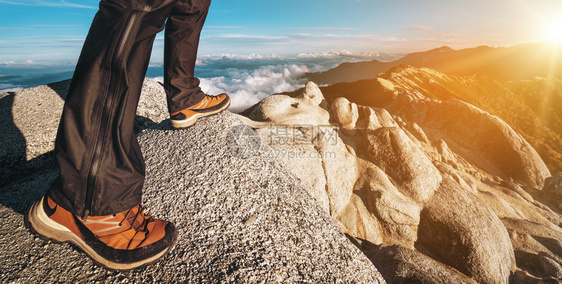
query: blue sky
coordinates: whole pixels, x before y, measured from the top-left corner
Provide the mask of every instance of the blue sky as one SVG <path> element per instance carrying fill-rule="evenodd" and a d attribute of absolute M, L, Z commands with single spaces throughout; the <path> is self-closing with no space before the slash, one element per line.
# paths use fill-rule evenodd
<path fill-rule="evenodd" d="M 300 0 L 269 1 L 257 0 L 213 0 L 210 13 L 202 37 L 199 55 L 222 54 L 274 54 L 283 55 L 301 53 L 337 51 L 402 53 L 425 50 L 445 45 L 455 48 L 463 48 L 481 45 L 508 46 L 520 43 L 545 40 L 544 32 L 562 18 L 562 0 L 475 0 L 471 1 L 445 0 L 422 1 L 418 0 Z M 39 62 L 75 62 L 99 1 L 92 0 L 0 0 L 0 64 L 13 64 Z M 152 62 L 162 61 L 163 36 L 159 35 L 156 39 Z"/>

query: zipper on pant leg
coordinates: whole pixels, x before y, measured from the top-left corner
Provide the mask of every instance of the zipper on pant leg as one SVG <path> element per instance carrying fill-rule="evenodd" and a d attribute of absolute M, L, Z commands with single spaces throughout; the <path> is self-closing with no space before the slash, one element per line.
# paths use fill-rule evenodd
<path fill-rule="evenodd" d="M 94 150 L 87 179 L 86 189 L 85 208 L 81 217 L 85 221 L 90 214 L 93 204 L 94 195 L 96 187 L 96 181 L 100 166 L 101 155 L 104 147 L 110 121 L 109 121 L 115 102 L 118 98 L 117 94 L 121 91 L 118 83 L 123 80 L 121 71 L 124 67 L 125 62 L 122 57 L 124 52 L 125 46 L 129 40 L 131 31 L 140 11 L 136 10 L 132 10 L 128 16 L 125 26 L 118 39 L 118 45 L 112 56 L 111 63 L 111 69 L 116 70 L 110 73 L 110 83 L 106 94 L 102 112 L 100 127 L 95 140 Z"/>

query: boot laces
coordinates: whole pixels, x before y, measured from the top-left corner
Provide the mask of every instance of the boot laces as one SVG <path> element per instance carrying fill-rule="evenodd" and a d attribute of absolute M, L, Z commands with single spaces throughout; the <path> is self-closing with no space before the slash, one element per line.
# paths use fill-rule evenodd
<path fill-rule="evenodd" d="M 86 225 L 97 224 L 110 225 L 114 225 L 95 231 L 91 232 L 99 236 L 99 234 L 104 232 L 113 230 L 122 227 L 125 222 L 130 225 L 131 229 L 135 230 L 135 233 L 133 237 L 140 232 L 148 234 L 148 224 L 155 220 L 150 216 L 144 214 L 144 210 L 141 205 L 139 205 L 128 210 L 124 215 L 123 219 L 118 222 L 114 220 L 117 214 L 110 215 L 104 218 L 95 220 L 91 218 L 83 222 Z M 137 209 L 135 214 L 133 213 L 133 209 Z M 139 216 L 142 221 L 138 222 Z"/>
<path fill-rule="evenodd" d="M 151 216 L 147 215 L 144 214 L 144 210 L 141 205 L 137 205 L 138 209 L 134 216 L 129 217 L 129 216 L 131 212 L 134 208 L 130 209 L 125 215 L 124 219 L 120 222 L 120 226 L 125 221 L 127 221 L 136 232 L 136 233 L 143 232 L 148 232 L 148 227 L 147 229 L 148 224 L 154 220 Z M 139 215 L 142 221 L 139 223 L 136 221 L 139 219 Z"/>
<path fill-rule="evenodd" d="M 214 101 L 219 100 L 218 95 L 214 96 L 215 95 L 206 95 L 206 97 L 204 107 L 207 107 L 208 105 L 213 103 Z"/>

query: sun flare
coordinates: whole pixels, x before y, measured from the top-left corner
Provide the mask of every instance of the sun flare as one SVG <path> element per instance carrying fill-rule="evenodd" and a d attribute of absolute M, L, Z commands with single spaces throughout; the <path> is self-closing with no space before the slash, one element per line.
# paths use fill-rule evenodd
<path fill-rule="evenodd" d="M 558 21 L 553 21 L 546 25 L 545 31 L 544 38 L 547 41 L 554 42 L 559 43 L 557 42 L 562 42 L 562 21 L 560 20 L 556 20 Z"/>

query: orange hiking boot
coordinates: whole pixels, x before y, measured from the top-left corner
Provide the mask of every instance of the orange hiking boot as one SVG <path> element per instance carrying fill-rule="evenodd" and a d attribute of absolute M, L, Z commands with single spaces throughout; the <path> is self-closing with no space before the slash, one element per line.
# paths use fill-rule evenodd
<path fill-rule="evenodd" d="M 144 214 L 142 207 L 138 205 L 132 209 L 108 216 L 91 216 L 85 221 L 61 207 L 48 197 L 44 197 L 31 206 L 25 216 L 25 224 L 30 231 L 45 239 L 49 239 L 56 242 L 68 242 L 77 246 L 93 259 L 95 263 L 111 270 L 128 270 L 142 267 L 152 263 L 167 254 L 175 242 L 177 233 L 175 227 L 172 223 L 156 219 Z"/>
<path fill-rule="evenodd" d="M 198 118 L 212 115 L 223 111 L 227 109 L 230 105 L 231 100 L 227 94 L 221 94 L 216 96 L 205 95 L 202 101 L 193 106 L 180 111 L 176 112 L 170 114 L 171 118 L 171 124 L 174 129 L 186 128 L 192 125 L 196 122 Z"/>

